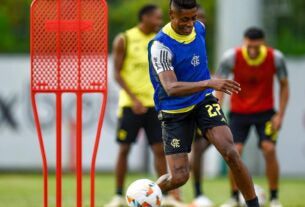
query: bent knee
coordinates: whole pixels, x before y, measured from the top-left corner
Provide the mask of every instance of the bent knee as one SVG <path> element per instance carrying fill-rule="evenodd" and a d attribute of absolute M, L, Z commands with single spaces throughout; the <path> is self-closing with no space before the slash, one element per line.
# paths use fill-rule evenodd
<path fill-rule="evenodd" d="M 233 147 L 231 147 L 226 150 L 225 151 L 224 156 L 223 154 L 224 158 L 228 164 L 233 164 L 237 163 L 240 159 L 240 156 L 237 150 L 232 146 Z"/>
<path fill-rule="evenodd" d="M 176 186 L 177 187 L 179 187 L 185 184 L 188 180 L 190 176 L 188 171 L 186 172 L 184 172 L 178 173 L 172 176 L 172 184 Z"/>

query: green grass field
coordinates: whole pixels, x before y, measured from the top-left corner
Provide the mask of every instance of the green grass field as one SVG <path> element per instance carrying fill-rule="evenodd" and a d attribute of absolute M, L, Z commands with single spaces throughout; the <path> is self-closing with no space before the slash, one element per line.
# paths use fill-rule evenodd
<path fill-rule="evenodd" d="M 29 174 L 22 175 L 18 174 L 0 174 L 0 207 L 42 207 L 42 176 Z M 284 207 L 305 207 L 305 178 L 299 179 L 294 178 L 290 179 L 286 178 L 281 180 L 281 186 L 280 197 Z M 206 194 L 218 205 L 225 201 L 229 195 L 229 188 L 227 178 L 218 178 L 214 179 L 206 179 L 204 189 Z M 113 196 L 114 188 L 114 177 L 110 174 L 98 174 L 96 181 L 96 206 L 101 207 Z M 70 175 L 65 175 L 63 183 L 63 195 L 64 199 L 63 203 L 63 207 L 75 207 L 75 178 Z M 190 182 L 183 187 L 182 195 L 185 202 L 191 202 L 193 193 Z M 55 207 L 55 195 L 54 176 L 51 176 L 50 181 L 50 207 Z M 127 180 L 127 184 L 131 183 L 134 180 L 141 178 L 153 178 L 144 174 L 133 174 L 128 176 Z M 89 206 L 88 189 L 88 176 L 84 176 L 85 198 L 84 196 L 85 207 Z M 254 178 L 254 182 L 266 189 L 267 189 L 265 178 Z"/>

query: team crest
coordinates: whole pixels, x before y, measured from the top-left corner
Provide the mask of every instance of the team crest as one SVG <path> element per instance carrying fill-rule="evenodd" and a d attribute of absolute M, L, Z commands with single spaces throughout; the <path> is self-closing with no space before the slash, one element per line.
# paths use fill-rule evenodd
<path fill-rule="evenodd" d="M 180 140 L 178 139 L 173 139 L 171 142 L 172 147 L 175 148 L 180 148 Z"/>
<path fill-rule="evenodd" d="M 199 65 L 200 63 L 200 56 L 196 55 L 194 55 L 192 59 L 191 64 L 195 67 Z"/>

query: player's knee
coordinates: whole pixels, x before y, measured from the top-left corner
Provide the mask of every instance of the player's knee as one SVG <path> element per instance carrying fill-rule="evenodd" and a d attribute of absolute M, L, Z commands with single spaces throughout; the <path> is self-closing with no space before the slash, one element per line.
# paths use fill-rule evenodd
<path fill-rule="evenodd" d="M 182 172 L 176 173 L 173 175 L 172 176 L 172 183 L 175 187 L 179 187 L 183 185 L 188 181 L 189 177 L 189 171 L 184 171 Z"/>
<path fill-rule="evenodd" d="M 274 143 L 265 141 L 266 142 L 262 142 L 261 146 L 264 153 L 268 154 L 275 153 L 275 145 Z"/>
<path fill-rule="evenodd" d="M 232 166 L 230 165 L 238 166 L 239 160 L 240 160 L 240 156 L 236 149 L 233 147 L 231 147 L 227 149 L 224 154 L 224 158 L 229 165 Z"/>
<path fill-rule="evenodd" d="M 263 153 L 264 155 L 269 157 L 270 156 L 274 156 L 276 152 L 275 144 L 270 142 L 263 142 L 261 146 L 262 148 Z"/>

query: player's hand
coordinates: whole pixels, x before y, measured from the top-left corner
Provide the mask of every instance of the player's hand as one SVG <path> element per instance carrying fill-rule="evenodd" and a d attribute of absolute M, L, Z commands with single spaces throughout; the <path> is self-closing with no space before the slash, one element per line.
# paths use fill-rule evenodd
<path fill-rule="evenodd" d="M 239 93 L 241 91 L 240 84 L 237 82 L 232 80 L 222 79 L 212 79 L 208 80 L 208 87 L 215 89 L 216 91 L 220 91 L 225 93 L 229 95 L 232 95 L 234 93 Z"/>
<path fill-rule="evenodd" d="M 283 118 L 280 114 L 276 113 L 271 119 L 272 127 L 272 129 L 275 133 L 276 131 L 277 133 L 278 129 L 279 131 L 282 125 Z"/>
<path fill-rule="evenodd" d="M 147 112 L 147 108 L 145 107 L 144 106 L 137 98 L 134 98 L 133 101 L 132 110 L 135 114 L 139 115 L 143 114 Z"/>

